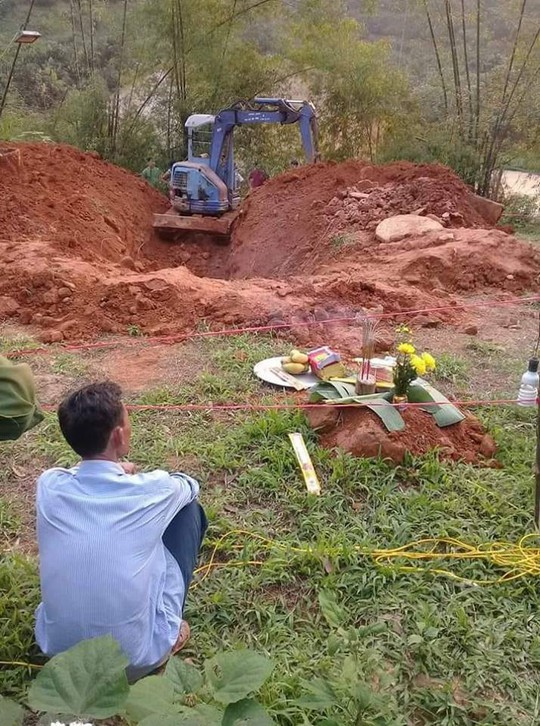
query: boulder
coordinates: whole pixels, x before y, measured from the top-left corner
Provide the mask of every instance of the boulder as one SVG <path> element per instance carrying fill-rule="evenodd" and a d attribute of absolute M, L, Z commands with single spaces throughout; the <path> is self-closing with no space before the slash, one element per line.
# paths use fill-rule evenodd
<path fill-rule="evenodd" d="M 376 238 L 383 243 L 387 243 L 396 242 L 411 236 L 420 236 L 430 232 L 435 232 L 443 230 L 442 224 L 428 217 L 410 214 L 411 215 L 397 215 L 386 219 L 379 223 L 375 230 Z"/>
<path fill-rule="evenodd" d="M 470 192 L 469 200 L 471 205 L 484 219 L 489 224 L 495 226 L 500 219 L 504 211 L 504 206 L 501 204 L 492 200 L 484 198 Z"/>

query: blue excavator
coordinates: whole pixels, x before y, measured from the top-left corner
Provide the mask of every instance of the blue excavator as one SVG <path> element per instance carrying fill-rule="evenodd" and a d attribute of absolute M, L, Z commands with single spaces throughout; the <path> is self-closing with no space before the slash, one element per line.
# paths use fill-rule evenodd
<path fill-rule="evenodd" d="M 317 161 L 317 121 L 314 107 L 310 102 L 258 97 L 248 101 L 241 101 L 221 111 L 215 116 L 207 114 L 196 114 L 189 117 L 186 122 L 188 145 L 188 160 L 172 164 L 169 184 L 171 208 L 166 214 L 155 214 L 153 225 L 156 230 L 169 237 L 175 231 L 203 232 L 221 237 L 223 241 L 227 241 L 240 199 L 233 141 L 234 131 L 237 126 L 266 123 L 293 124 L 298 122 L 307 164 Z"/>

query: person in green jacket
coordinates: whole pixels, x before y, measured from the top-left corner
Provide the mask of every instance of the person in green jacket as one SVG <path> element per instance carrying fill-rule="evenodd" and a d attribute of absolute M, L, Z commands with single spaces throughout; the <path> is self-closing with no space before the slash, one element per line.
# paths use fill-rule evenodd
<path fill-rule="evenodd" d="M 147 163 L 147 165 L 142 172 L 141 176 L 151 185 L 156 188 L 160 188 L 161 176 L 161 171 L 156 165 L 154 159 L 150 158 Z"/>
<path fill-rule="evenodd" d="M 0 441 L 15 440 L 42 421 L 44 416 L 37 402 L 33 374 L 28 364 L 16 364 L 0 354 Z"/>

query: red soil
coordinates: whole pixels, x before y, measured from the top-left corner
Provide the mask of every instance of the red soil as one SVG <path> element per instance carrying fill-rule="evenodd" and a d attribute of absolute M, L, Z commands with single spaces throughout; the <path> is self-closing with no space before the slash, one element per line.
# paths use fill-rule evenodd
<path fill-rule="evenodd" d="M 380 456 L 396 463 L 402 463 L 407 453 L 418 456 L 425 455 L 429 450 L 438 449 L 442 459 L 471 463 L 480 462 L 493 464 L 493 457 L 496 451 L 495 443 L 475 417 L 468 413 L 464 421 L 442 429 L 438 427 L 431 415 L 414 407 L 401 412 L 406 424 L 404 431 L 388 433 L 376 414 L 366 409 L 341 409 L 340 414 L 315 411 L 313 414 L 308 413 L 308 418 L 317 429 L 322 426 L 320 436 L 321 444 L 328 448 L 339 448 L 357 456 L 370 457 Z"/>
<path fill-rule="evenodd" d="M 469 204 L 468 190 L 453 173 L 443 167 L 402 164 L 374 167 L 356 161 L 307 167 L 278 176 L 247 199 L 236 223 L 231 246 L 225 249 L 198 235 L 178 244 L 159 240 L 151 229 L 152 213 L 166 209 L 166 199 L 133 174 L 68 146 L 48 144 L 4 144 L 0 149 L 0 320 L 10 319 L 42 328 L 44 341 L 87 338 L 102 332 L 125 332 L 130 324 L 152 334 L 173 334 L 191 330 L 204 320 L 215 327 L 290 322 L 297 327 L 293 332 L 315 343 L 347 338 L 343 327 L 317 326 L 316 321 L 326 317 L 352 316 L 365 307 L 390 312 L 416 308 L 458 305 L 453 293 L 481 292 L 511 294 L 538 289 L 540 257 L 530 246 L 496 230 L 456 229 L 386 245 L 376 242 L 371 228 L 377 219 L 398 212 L 411 212 L 425 206 L 424 213 L 451 214 L 447 224 L 481 226 L 483 221 Z M 366 189 L 374 199 L 345 196 L 349 189 Z M 421 324 L 457 319 L 445 312 Z M 313 323 L 307 330 L 296 323 Z"/>

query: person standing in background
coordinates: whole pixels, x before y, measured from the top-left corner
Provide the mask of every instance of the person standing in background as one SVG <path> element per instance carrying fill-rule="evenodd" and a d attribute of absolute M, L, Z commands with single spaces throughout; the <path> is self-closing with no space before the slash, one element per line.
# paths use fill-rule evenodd
<path fill-rule="evenodd" d="M 248 178 L 249 180 L 250 189 L 254 189 L 259 187 L 263 185 L 268 180 L 268 176 L 265 171 L 259 168 L 256 161 L 254 168 L 250 173 Z"/>
<path fill-rule="evenodd" d="M 156 165 L 154 159 L 150 158 L 147 163 L 147 165 L 143 171 L 142 171 L 141 175 L 149 184 L 155 188 L 159 188 L 161 179 L 161 173 L 160 169 Z"/>

